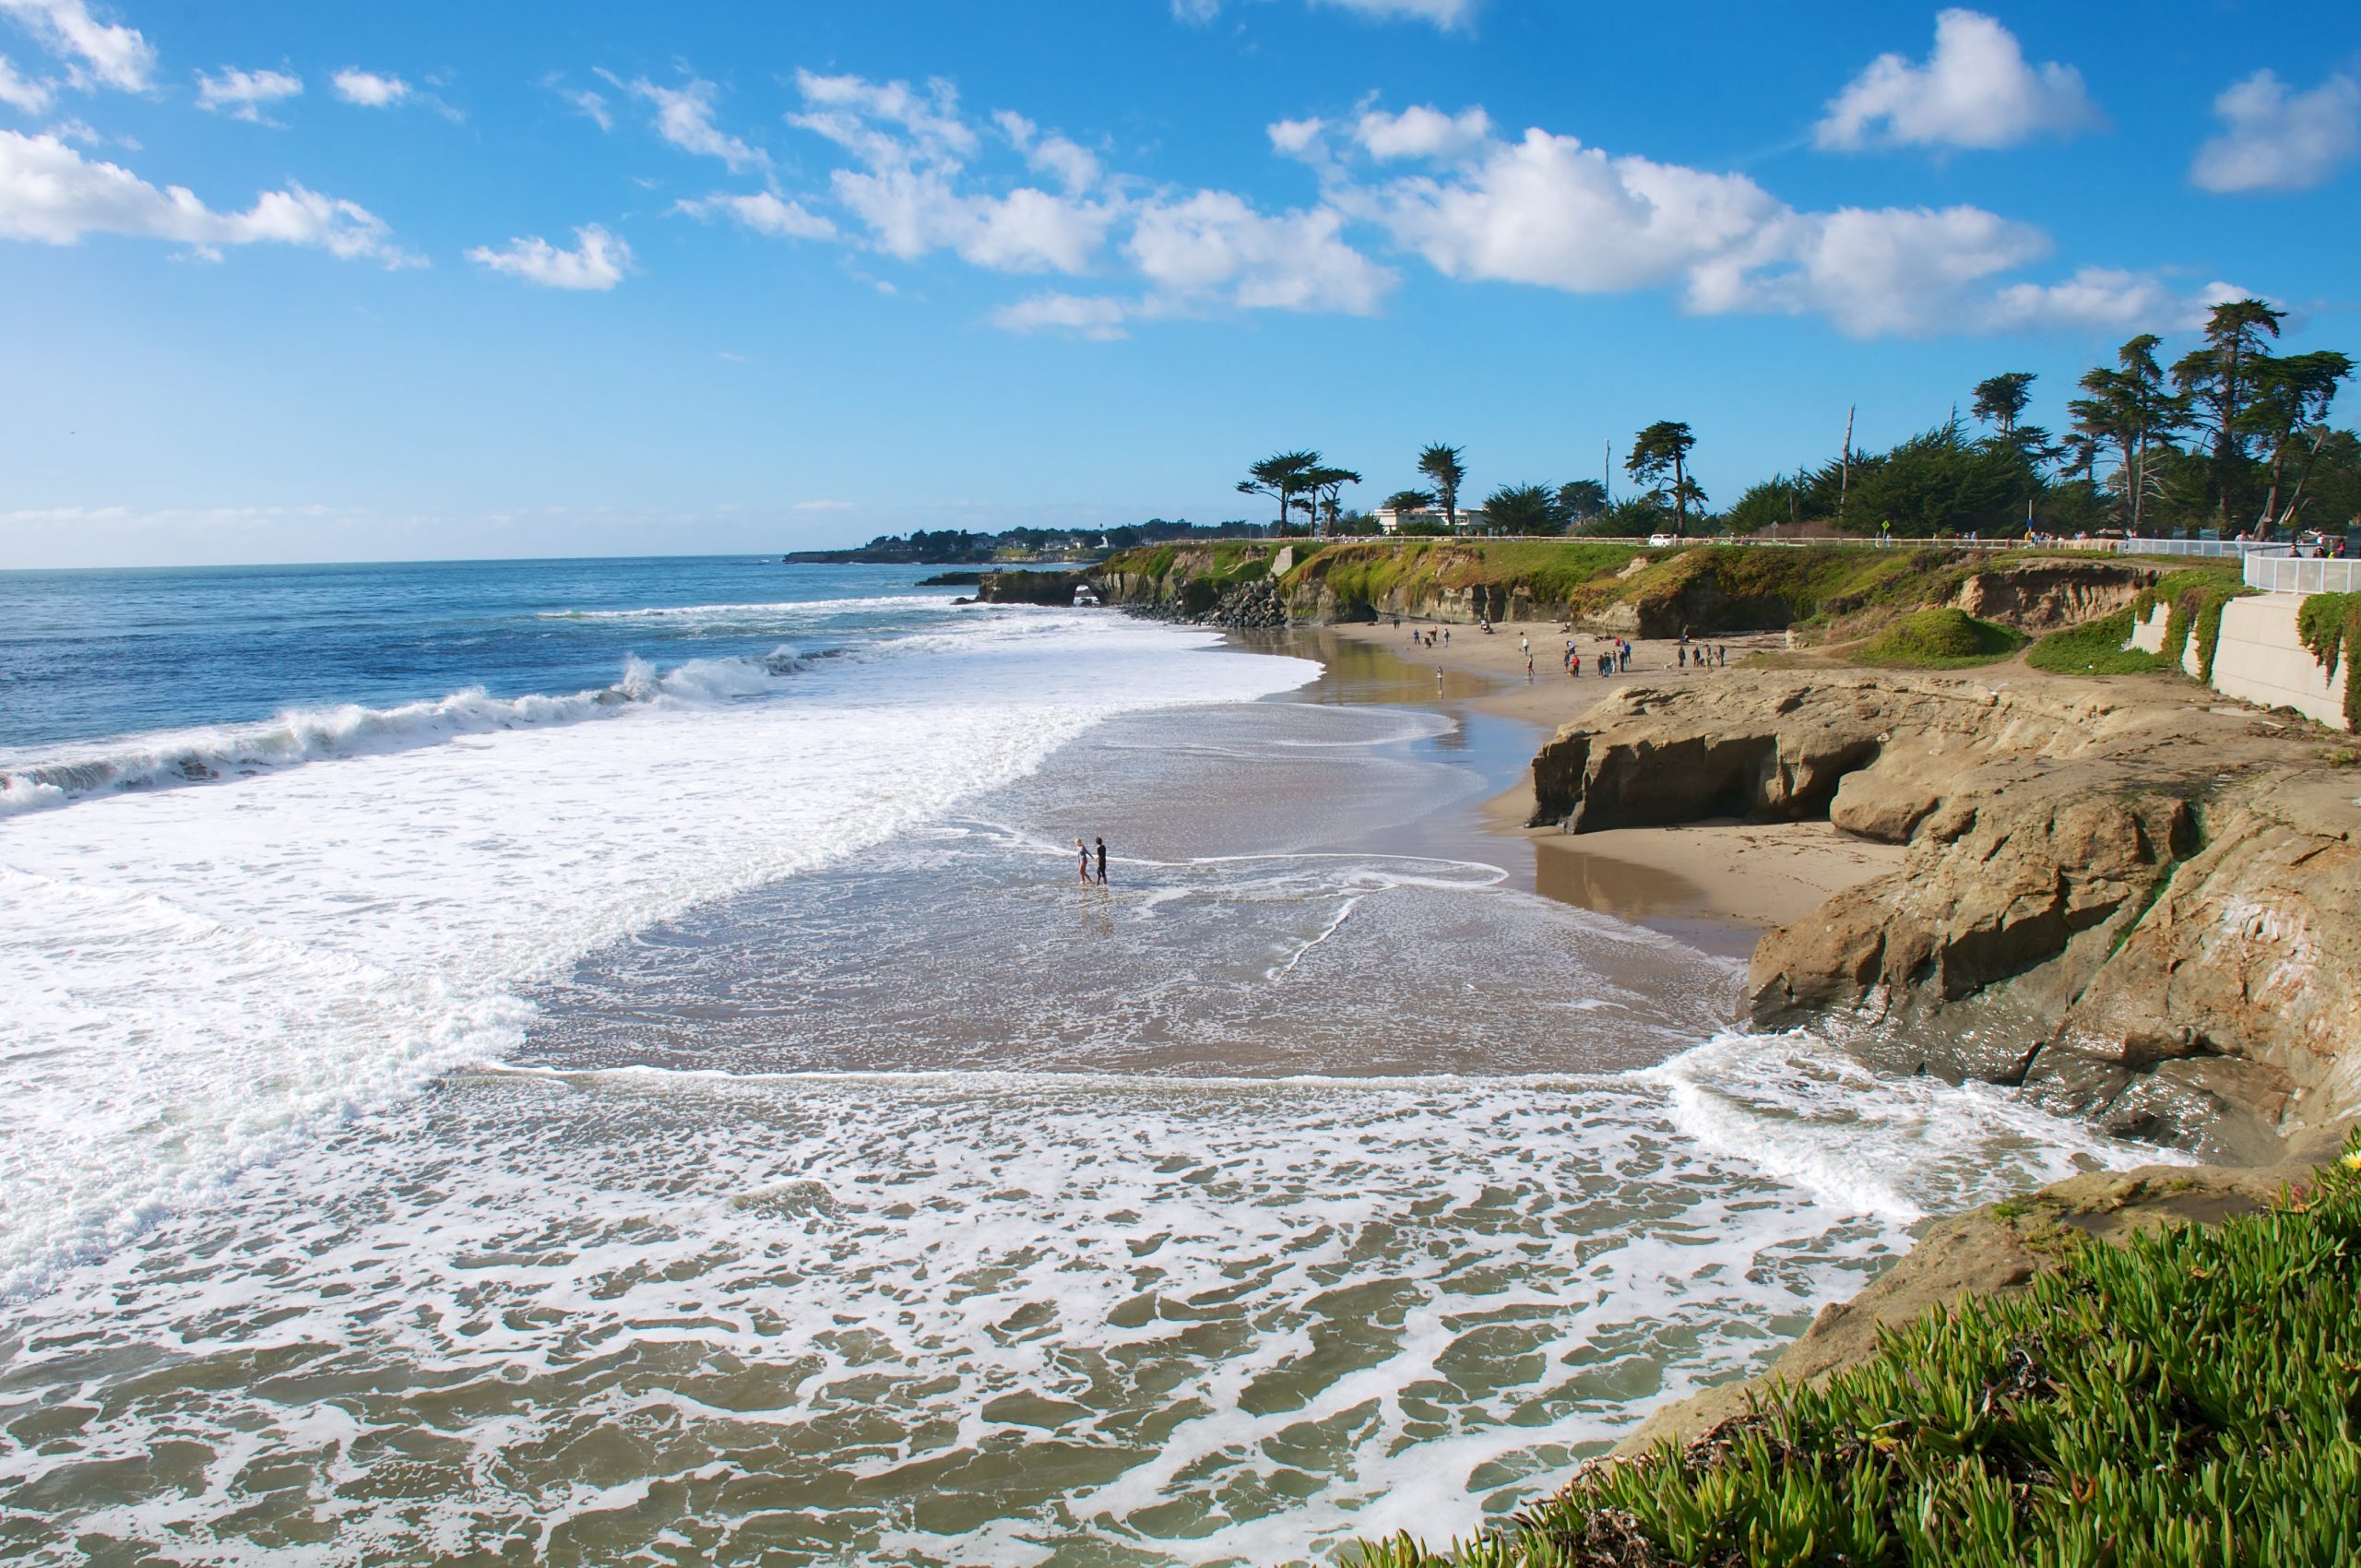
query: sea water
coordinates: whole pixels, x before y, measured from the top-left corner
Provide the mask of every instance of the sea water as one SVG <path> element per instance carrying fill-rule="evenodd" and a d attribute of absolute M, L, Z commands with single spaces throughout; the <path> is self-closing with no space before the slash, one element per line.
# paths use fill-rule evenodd
<path fill-rule="evenodd" d="M 792 567 L 742 559 L 0 576 L 0 1553 L 35 1561 L 1243 1562 L 1316 1557 L 1353 1533 L 1467 1531 L 1543 1491 L 1667 1397 L 1750 1367 L 1898 1252 L 1919 1218 L 2090 1163 L 2147 1158 L 1980 1090 L 1875 1078 L 1824 1039 L 1734 1031 L 1732 964 L 1526 892 L 1500 855 L 1427 830 L 1504 783 L 1464 711 L 1377 700 L 1316 662 L 1101 612 L 962 606 L 908 569 Z M 1108 888 L 1074 878 L 1074 837 L 1111 844 Z"/>

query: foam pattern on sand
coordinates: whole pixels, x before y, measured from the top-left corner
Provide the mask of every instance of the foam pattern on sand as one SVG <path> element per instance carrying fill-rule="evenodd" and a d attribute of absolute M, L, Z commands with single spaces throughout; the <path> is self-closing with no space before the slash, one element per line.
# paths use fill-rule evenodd
<path fill-rule="evenodd" d="M 390 1562 L 528 1549 L 608 1562 L 753 1559 L 767 1550 L 830 1561 L 915 1562 L 1257 1562 L 1292 1559 L 1350 1531 L 1467 1528 L 1626 1430 L 1648 1403 L 1755 1363 L 1904 1240 L 1897 1227 L 1685 1132 L 1672 1093 L 1652 1077 L 1287 1081 L 969 1073 L 752 1077 L 635 1069 L 472 1074 L 347 1127 L 294 1165 L 244 1182 L 237 1218 L 189 1210 L 25 1304 L 0 1349 L 0 1551 L 65 1562 L 77 1538 L 216 1562 Z M 2079 1145 L 1984 1123 L 1964 1099 L 1826 1140 L 1865 1170 L 1974 1155 L 1970 1194 L 2059 1172 Z M 1817 1092 L 1794 1071 L 1797 1045 L 1726 1040 L 1708 1060 L 1749 1073 L 1758 1103 Z"/>
<path fill-rule="evenodd" d="M 420 750 L 362 753 L 194 788 L 105 796 L 0 825 L 0 970 L 19 978 L 0 1039 L 11 1091 L 0 1104 L 0 1292 L 29 1288 L 54 1263 L 118 1243 L 167 1206 L 207 1193 L 247 1163 L 300 1144 L 307 1130 L 385 1103 L 459 1061 L 500 1059 L 516 1044 L 520 988 L 565 974 L 581 956 L 711 901 L 831 864 L 1011 780 L 1110 712 L 1257 696 L 1300 682 L 1309 665 L 1202 653 L 1215 639 L 1109 618 L 981 618 L 948 648 L 896 646 L 788 678 L 754 671 L 731 700 L 634 703 L 614 719 L 452 733 Z"/>

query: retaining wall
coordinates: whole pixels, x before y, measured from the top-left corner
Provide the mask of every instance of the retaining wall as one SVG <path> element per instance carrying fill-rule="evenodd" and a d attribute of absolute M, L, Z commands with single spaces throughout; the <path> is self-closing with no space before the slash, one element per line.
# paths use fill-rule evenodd
<path fill-rule="evenodd" d="M 2225 695 L 2268 707 L 2289 707 L 2333 729 L 2350 730 L 2344 712 L 2344 695 L 2356 651 L 2345 650 L 2332 679 L 2300 640 L 2296 614 L 2305 596 L 2289 593 L 2267 593 L 2230 600 L 2225 605 L 2210 683 Z M 2143 622 L 2136 622 L 2129 646 L 2152 653 L 2162 653 L 2169 606 L 2159 604 Z M 2193 677 L 2199 673 L 2196 639 L 2192 636 L 2183 653 L 2183 667 Z"/>

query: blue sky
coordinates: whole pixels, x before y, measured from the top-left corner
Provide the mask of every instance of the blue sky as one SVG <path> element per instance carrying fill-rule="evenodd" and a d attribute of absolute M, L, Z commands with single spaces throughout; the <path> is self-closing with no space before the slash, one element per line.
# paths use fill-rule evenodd
<path fill-rule="evenodd" d="M 1409 481 L 1414 449 L 1437 438 L 1465 445 L 1474 490 L 1592 474 L 1649 421 L 1688 420 L 1702 483 L 1722 504 L 1765 472 L 1833 455 L 1850 403 L 1874 446 L 1940 421 L 1987 374 L 2037 371 L 2035 416 L 2058 425 L 2073 378 L 2136 330 L 2184 335 L 2223 290 L 2263 294 L 2292 310 L 2290 342 L 2361 350 L 2354 257 L 2361 236 L 2361 23 L 2349 5 L 2216 3 L 2000 7 L 1477 0 L 1086 0 L 1050 4 L 173 6 L 142 0 L 0 1 L 0 566 L 787 550 L 920 527 L 1074 526 L 1261 515 L 1230 487 L 1248 461 L 1306 445 L 1369 475 L 1362 505 Z"/>

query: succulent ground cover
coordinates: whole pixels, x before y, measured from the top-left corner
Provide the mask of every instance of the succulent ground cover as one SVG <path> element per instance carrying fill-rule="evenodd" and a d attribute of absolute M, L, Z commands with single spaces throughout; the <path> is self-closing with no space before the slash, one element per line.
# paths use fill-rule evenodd
<path fill-rule="evenodd" d="M 1876 1355 L 1814 1387 L 1788 1387 L 1682 1447 L 1597 1465 L 1499 1530 L 1436 1550 L 1403 1536 L 1349 1549 L 1347 1568 L 1666 1568 L 1669 1565 L 2051 1564 L 2114 1568 L 2322 1568 L 2361 1561 L 2361 1135 L 2340 1159 L 2264 1214 L 2139 1234 L 2119 1247 L 2065 1235 L 2065 1265 L 2007 1299 L 1966 1301 L 1883 1336 Z"/>

